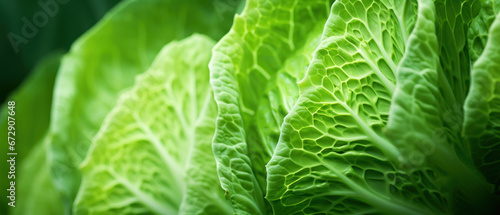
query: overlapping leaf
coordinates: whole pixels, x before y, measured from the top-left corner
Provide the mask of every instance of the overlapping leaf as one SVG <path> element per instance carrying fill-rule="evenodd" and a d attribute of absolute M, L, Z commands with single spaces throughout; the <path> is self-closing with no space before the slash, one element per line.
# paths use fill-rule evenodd
<path fill-rule="evenodd" d="M 238 7 L 239 1 L 219 1 L 128 0 L 122 3 L 89 32 L 77 41 L 63 60 L 56 86 L 49 133 L 45 133 L 49 113 L 41 114 L 40 130 L 29 130 L 21 123 L 19 129 L 36 135 L 19 140 L 38 142 L 22 161 L 19 173 L 19 209 L 12 213 L 63 213 L 59 193 L 63 198 L 67 214 L 410 214 L 489 214 L 498 203 L 498 185 L 500 181 L 500 72 L 500 4 L 498 0 L 337 0 L 290 1 L 280 0 L 251 0 Z M 45 101 L 50 101 L 48 90 L 38 81 L 47 79 L 47 86 L 52 86 L 53 71 L 19 93 L 19 111 L 31 118 L 25 106 L 31 105 L 24 96 L 35 94 Z M 216 44 L 206 36 L 196 35 L 178 42 L 171 42 L 199 31 L 217 40 L 229 27 L 234 9 L 245 7 L 226 36 Z M 40 107 L 47 112 L 51 102 L 43 102 Z M 38 186 L 44 187 L 42 192 L 30 192 Z"/>
<path fill-rule="evenodd" d="M 480 171 L 485 175 L 489 182 L 495 184 L 497 192 L 500 181 L 500 17 L 498 14 L 491 26 L 484 49 L 472 68 L 472 74 L 471 89 L 465 104 L 464 134 L 470 139 L 473 158 Z"/>
<path fill-rule="evenodd" d="M 157 57 L 150 69 L 138 78 L 133 88 L 122 96 L 116 107 L 111 111 L 93 142 L 92 148 L 82 166 L 83 180 L 75 206 L 75 214 L 107 214 L 111 213 L 124 214 L 215 214 L 231 214 L 232 210 L 224 197 L 224 193 L 218 184 L 215 162 L 211 148 L 211 142 L 215 127 L 216 108 L 209 82 L 208 64 L 214 42 L 207 37 L 196 35 L 179 42 L 173 42 L 165 47 Z"/>
<path fill-rule="evenodd" d="M 299 214 L 330 213 L 372 213 L 407 214 L 450 213 L 455 188 L 465 185 L 476 185 L 463 189 L 470 191 L 482 186 L 480 178 L 467 166 L 469 157 L 461 157 L 466 151 L 455 152 L 456 148 L 465 146 L 458 137 L 456 128 L 445 135 L 444 140 L 436 141 L 435 128 L 451 130 L 450 125 L 440 115 L 458 103 L 444 103 L 451 101 L 463 100 L 467 87 L 463 85 L 468 77 L 466 64 L 461 64 L 454 61 L 441 63 L 443 58 L 459 59 L 465 55 L 466 51 L 456 51 L 454 45 L 463 48 L 466 30 L 461 29 L 471 18 L 471 14 L 463 14 L 470 2 L 430 1 L 418 1 L 418 14 L 415 1 L 367 1 L 345 0 L 334 3 L 322 40 L 304 80 L 300 83 L 301 95 L 296 105 L 285 120 L 277 150 L 269 164 L 268 171 L 268 198 L 272 203 L 275 213 Z M 455 186 L 450 184 L 449 177 L 460 178 L 463 174 L 473 173 L 472 177 Z M 434 152 L 434 160 L 418 153 L 439 147 L 445 148 L 438 153 Z M 460 31 L 451 38 L 444 39 L 451 28 Z M 443 5 L 464 10 L 440 11 Z M 453 89 L 454 94 L 446 94 L 446 89 Z M 427 158 L 432 165 L 422 165 Z M 441 94 L 452 97 L 442 100 Z"/>
<path fill-rule="evenodd" d="M 268 167 L 268 189 L 267 198 L 272 202 L 274 213 L 375 213 L 379 211 L 392 211 L 392 213 L 425 213 L 427 208 L 412 204 L 411 200 L 418 201 L 419 189 L 431 190 L 416 184 L 418 180 L 426 179 L 426 175 L 412 176 L 398 170 L 397 163 L 391 162 L 398 159 L 400 153 L 381 131 L 387 122 L 392 94 L 395 88 L 395 76 L 396 68 L 407 48 L 407 41 L 416 19 L 416 1 L 356 1 L 335 1 L 320 44 L 313 61 L 300 85 L 302 94 L 295 107 L 285 119 L 279 144 Z M 425 15 L 433 15 L 432 9 L 421 7 L 418 15 L 420 25 L 426 26 L 434 24 Z M 401 196 L 406 198 L 389 198 L 390 195 Z M 406 192 L 403 187 L 412 187 Z"/>
<path fill-rule="evenodd" d="M 48 138 L 42 138 L 39 142 L 32 146 L 30 152 L 22 162 L 17 162 L 17 166 L 19 169 L 16 176 L 16 207 L 11 209 L 11 214 L 16 215 L 36 214 L 43 215 L 64 214 L 64 206 L 62 200 L 53 183 L 48 155 L 49 145 Z"/>
<path fill-rule="evenodd" d="M 467 32 L 469 53 L 471 57 L 472 62 L 475 62 L 479 57 L 483 51 L 485 46 L 488 39 L 488 33 L 491 25 L 495 19 L 496 15 L 500 10 L 500 0 L 480 0 L 475 3 L 481 7 L 479 13 L 471 22 Z"/>
<path fill-rule="evenodd" d="M 298 96 L 298 89 L 296 83 L 311 59 L 312 52 L 317 45 L 328 10 L 332 1 L 328 0 L 302 1 L 283 1 L 249 0 L 241 16 L 237 16 L 231 30 L 218 44 L 214 50 L 214 55 L 210 64 L 211 80 L 219 110 L 216 133 L 213 144 L 222 186 L 228 193 L 237 214 L 266 214 L 271 210 L 264 199 L 266 173 L 264 168 L 275 148 L 283 118 L 288 112 Z"/>
<path fill-rule="evenodd" d="M 232 14 L 226 14 L 221 22 L 219 17 L 213 10 L 212 2 L 208 1 L 135 0 L 123 1 L 110 12 L 97 25 L 75 42 L 69 54 L 64 57 L 59 73 L 56 88 L 50 129 L 51 145 L 52 170 L 58 190 L 62 192 L 69 211 L 82 177 L 77 169 L 87 152 L 91 141 L 106 115 L 115 104 L 119 94 L 125 89 L 131 86 L 136 75 L 141 73 L 148 68 L 161 47 L 175 39 L 181 39 L 195 32 L 202 32 L 216 39 L 220 38 L 230 26 Z M 216 27 L 210 26 L 216 22 Z"/>
<path fill-rule="evenodd" d="M 49 126 L 50 113 L 53 88 L 61 57 L 61 53 L 54 53 L 42 60 L 35 68 L 31 75 L 19 89 L 14 92 L 2 106 L 0 119 L 1 125 L 1 129 L 0 138 L 6 143 L 0 149 L 0 157 L 5 163 L 0 166 L 0 172 L 8 174 L 10 166 L 7 161 L 11 157 L 6 153 L 13 152 L 17 153 L 14 172 L 16 185 L 16 202 L 17 208 L 12 208 L 6 204 L 11 201 L 7 198 L 3 198 L 1 202 L 0 210 L 5 212 L 10 211 L 14 214 L 29 214 L 29 211 L 40 211 L 39 214 L 49 214 L 58 213 L 62 203 L 59 198 L 53 187 L 51 178 L 48 174 L 49 167 L 45 161 L 47 151 L 41 145 Z M 13 133 L 8 136 L 15 138 L 8 141 L 15 141 L 14 151 L 10 151 L 7 139 L 8 123 L 8 118 L 15 123 Z M 11 180 L 5 175 L 0 181 L 2 189 L 7 197 Z M 7 105 L 8 101 L 14 101 L 15 105 L 13 111 L 16 115 L 8 115 L 9 110 Z M 35 185 L 43 185 L 40 191 L 45 191 L 46 194 L 30 190 Z M 36 182 L 30 181 L 35 178 Z"/>

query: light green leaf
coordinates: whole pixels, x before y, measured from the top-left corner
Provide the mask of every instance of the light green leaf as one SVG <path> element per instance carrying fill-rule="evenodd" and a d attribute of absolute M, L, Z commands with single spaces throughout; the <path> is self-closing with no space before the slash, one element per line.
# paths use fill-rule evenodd
<path fill-rule="evenodd" d="M 109 111 L 115 104 L 119 94 L 133 84 L 134 77 L 148 68 L 162 46 L 175 39 L 181 39 L 195 32 L 203 32 L 216 39 L 222 36 L 230 26 L 233 15 L 227 14 L 220 19 L 213 11 L 212 1 L 191 0 L 187 1 L 155 0 L 129 0 L 122 2 L 105 16 L 100 22 L 75 42 L 72 47 L 70 53 L 65 56 L 60 69 L 54 96 L 53 114 L 50 127 L 51 137 L 51 149 L 52 170 L 58 190 L 63 193 L 69 211 L 78 188 L 81 176 L 77 168 L 86 154 L 91 141 Z"/>
<path fill-rule="evenodd" d="M 5 102 L 1 107 L 0 126 L 0 137 L 5 144 L 0 149 L 0 157 L 5 163 L 0 166 L 0 171 L 6 174 L 9 172 L 10 164 L 5 162 L 11 157 L 6 153 L 11 152 L 7 141 L 8 129 L 8 117 L 15 123 L 13 131 L 15 135 L 9 135 L 15 139 L 10 141 L 15 141 L 16 145 L 14 147 L 16 155 L 16 166 L 19 170 L 17 176 L 20 181 L 16 181 L 18 190 L 30 185 L 31 183 L 22 179 L 25 177 L 42 181 L 46 178 L 40 176 L 35 173 L 28 172 L 21 170 L 22 166 L 30 165 L 23 162 L 29 162 L 31 154 L 41 153 L 32 148 L 43 139 L 43 135 L 48 131 L 53 88 L 55 79 L 62 54 L 54 53 L 45 58 L 37 65 L 28 78 Z M 17 210 L 11 210 L 20 214 L 31 208 L 35 209 L 39 207 L 48 206 L 58 204 L 56 194 L 51 192 L 44 199 L 46 202 L 40 204 L 30 204 L 29 209 L 27 206 L 29 201 L 36 203 L 41 196 L 37 195 L 28 195 L 20 194 L 22 199 L 18 199 Z M 5 174 L 0 181 L 0 187 L 6 194 L 11 180 Z M 6 212 L 13 208 L 7 205 L 10 200 L 2 197 L 0 210 Z M 10 111 L 7 104 L 10 100 L 15 102 L 14 115 L 12 116 L 7 113 Z M 49 214 L 54 211 L 48 211 Z"/>
<path fill-rule="evenodd" d="M 242 14 L 237 16 L 231 30 L 218 44 L 214 49 L 214 54 L 210 63 L 211 81 L 218 107 L 217 129 L 213 144 L 219 176 L 223 188 L 228 194 L 236 214 L 266 214 L 270 212 L 270 208 L 264 197 L 266 182 L 265 164 L 269 161 L 277 142 L 283 119 L 295 102 L 298 95 L 298 88 L 296 83 L 302 76 L 309 63 L 314 49 L 317 44 L 332 0 L 296 1 L 283 1 L 249 0 Z"/>
<path fill-rule="evenodd" d="M 440 112 L 435 117 L 442 121 L 443 127 L 435 131 L 435 141 L 445 140 L 450 145 L 453 151 L 466 166 L 473 167 L 468 143 L 465 139 L 461 138 L 461 131 L 463 120 L 463 106 L 466 96 L 469 91 L 471 59 L 468 49 L 467 40 L 469 28 L 473 18 L 479 14 L 480 10 L 480 0 L 460 0 L 456 1 L 442 0 L 435 0 L 434 2 L 436 9 L 436 34 L 438 41 L 439 51 L 438 84 L 440 94 L 436 96 L 439 104 L 437 108 Z"/>
<path fill-rule="evenodd" d="M 500 14 L 497 15 L 489 30 L 488 38 L 484 50 L 475 63 L 472 69 L 472 74 L 471 89 L 465 104 L 465 115 L 463 133 L 469 138 L 474 161 L 479 170 L 483 173 L 490 183 L 495 184 L 497 191 L 500 184 L 500 71 Z"/>
<path fill-rule="evenodd" d="M 388 126 L 388 132 L 395 144 L 401 147 L 404 160 L 417 165 L 433 159 L 430 163 L 434 163 L 449 172 L 458 167 L 467 169 L 472 166 L 468 142 L 461 138 L 461 130 L 463 118 L 463 104 L 469 88 L 471 58 L 467 50 L 467 33 L 472 20 L 479 12 L 479 1 L 473 0 L 450 1 L 444 0 L 434 0 L 436 14 L 435 19 L 435 32 L 438 49 L 435 55 L 438 61 L 434 62 L 436 71 L 431 70 L 418 73 L 403 71 L 398 82 L 399 94 L 394 96 L 395 100 L 391 114 L 391 122 Z M 450 157 L 449 161 L 443 158 L 445 151 Z M 412 70 L 411 61 L 406 67 Z M 420 52 L 429 52 L 429 48 L 423 50 Z M 457 166 L 449 165 L 457 162 Z"/>
<path fill-rule="evenodd" d="M 93 142 L 88 155 L 82 165 L 83 179 L 75 205 L 75 214 L 232 214 L 229 204 L 225 199 L 224 193 L 218 184 L 215 162 L 211 148 L 211 142 L 215 129 L 216 106 L 210 86 L 208 64 L 214 42 L 205 36 L 195 35 L 179 42 L 172 42 L 161 51 L 148 71 L 144 74 L 139 76 L 133 88 L 128 92 L 122 95 L 116 107 L 111 111 Z"/>
<path fill-rule="evenodd" d="M 346 0 L 335 3 L 322 40 L 304 80 L 300 82 L 301 94 L 296 105 L 285 120 L 277 149 L 268 166 L 268 198 L 272 203 L 275 212 L 287 214 L 300 213 L 359 213 L 416 214 L 489 212 L 490 191 L 481 175 L 473 167 L 467 141 L 460 136 L 462 105 L 468 90 L 470 58 L 467 51 L 466 36 L 469 24 L 478 11 L 474 1 L 441 1 L 419 0 L 417 13 L 414 1 L 366 1 Z"/>
<path fill-rule="evenodd" d="M 407 52 L 417 51 L 414 55 L 432 59 L 422 63 L 418 68 L 436 67 L 437 40 L 435 36 L 435 10 L 431 1 L 419 1 L 417 13 L 417 1 L 373 1 L 341 0 L 334 3 L 321 43 L 316 52 L 313 61 L 300 85 L 301 93 L 297 103 L 285 120 L 276 151 L 268 165 L 268 184 L 267 199 L 272 203 L 275 214 L 316 214 L 320 213 L 335 214 L 429 214 L 449 212 L 450 206 L 447 201 L 447 193 L 442 194 L 443 188 L 436 186 L 435 174 L 427 169 L 412 172 L 400 167 L 401 151 L 384 133 L 389 115 L 393 93 L 399 88 L 396 84 L 396 74 L 398 67 L 409 63 L 416 58 L 403 56 Z"/>
<path fill-rule="evenodd" d="M 30 152 L 22 162 L 17 163 L 19 170 L 16 177 L 17 178 L 16 183 L 17 187 L 16 196 L 16 207 L 13 209 L 11 214 L 16 215 L 43 215 L 64 214 L 64 206 L 60 195 L 58 194 L 54 185 L 47 156 L 47 153 L 49 149 L 49 142 L 47 142 L 48 138 L 43 138 L 40 142 L 33 146 Z"/>

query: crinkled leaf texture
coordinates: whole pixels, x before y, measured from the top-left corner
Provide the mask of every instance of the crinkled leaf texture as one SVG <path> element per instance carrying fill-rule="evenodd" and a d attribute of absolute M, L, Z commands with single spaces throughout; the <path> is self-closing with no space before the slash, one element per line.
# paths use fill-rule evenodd
<path fill-rule="evenodd" d="M 486 213 L 489 209 L 491 189 L 483 177 L 473 165 L 468 142 L 460 133 L 463 119 L 462 109 L 467 92 L 471 61 L 466 48 L 467 27 L 471 21 L 475 1 L 452 2 L 444 1 L 433 1 L 436 7 L 434 28 L 431 24 L 424 29 L 417 29 L 413 34 L 422 35 L 419 42 L 415 42 L 408 48 L 404 58 L 397 71 L 397 86 L 392 101 L 386 133 L 390 140 L 399 150 L 402 156 L 400 165 L 400 169 L 408 169 L 412 174 L 426 172 L 440 192 L 438 195 L 444 197 L 449 212 L 473 213 L 472 212 Z M 454 23 L 450 22 L 449 13 L 456 13 Z M 450 31 L 455 31 L 452 38 L 448 35 Z M 453 11 L 450 7 L 461 9 Z"/>
<path fill-rule="evenodd" d="M 232 209 L 225 199 L 223 191 L 218 184 L 215 162 L 211 148 L 211 142 L 215 129 L 216 106 L 210 86 L 208 64 L 214 42 L 206 36 L 195 35 L 179 42 L 172 42 L 161 51 L 148 71 L 138 77 L 135 85 L 130 91 L 122 95 L 116 107 L 111 111 L 94 140 L 88 155 L 82 165 L 83 179 L 75 205 L 75 214 L 232 214 Z"/>
<path fill-rule="evenodd" d="M 477 60 L 482 53 L 487 42 L 490 28 L 496 16 L 500 10 L 500 0 L 478 0 L 476 6 L 480 6 L 480 11 L 478 15 L 472 20 L 469 28 L 467 34 L 469 52 L 471 57 L 471 61 L 474 62 Z"/>
<path fill-rule="evenodd" d="M 181 39 L 195 32 L 205 33 L 215 39 L 219 38 L 230 28 L 232 13 L 226 13 L 220 18 L 213 10 L 212 1 L 191 0 L 185 1 L 159 0 L 128 0 L 122 2 L 105 16 L 101 21 L 73 44 L 70 52 L 64 57 L 59 72 L 55 89 L 50 129 L 52 170 L 58 190 L 62 193 L 69 212 L 80 183 L 81 173 L 76 169 L 86 154 L 92 139 L 101 125 L 106 115 L 116 103 L 119 94 L 124 90 L 132 86 L 135 76 L 145 71 L 163 46 L 174 39 Z M 215 23 L 217 27 L 211 27 Z"/>
<path fill-rule="evenodd" d="M 210 63 L 211 81 L 218 106 L 217 128 L 213 143 L 213 147 L 217 162 L 219 176 L 222 186 L 226 191 L 237 214 L 268 214 L 271 208 L 264 198 L 266 179 L 265 165 L 269 160 L 276 146 L 284 116 L 288 113 L 298 97 L 298 88 L 296 83 L 302 76 L 312 57 L 312 53 L 319 43 L 319 39 L 332 0 L 298 1 L 283 1 L 249 0 L 243 13 L 235 18 L 235 22 L 230 32 L 214 48 L 214 54 Z"/>
<path fill-rule="evenodd" d="M 315 214 L 319 213 L 350 214 L 384 213 L 389 214 L 439 214 L 456 212 L 461 206 L 454 201 L 457 195 L 478 205 L 488 196 L 488 189 L 484 180 L 471 164 L 467 142 L 460 137 L 461 121 L 455 121 L 448 116 L 457 106 L 460 113 L 468 88 L 469 58 L 466 51 L 466 27 L 472 19 L 474 1 L 433 1 L 429 0 L 407 1 L 384 0 L 380 1 L 341 0 L 334 3 L 330 17 L 326 24 L 321 43 L 304 78 L 300 83 L 300 97 L 293 109 L 285 119 L 276 151 L 268 165 L 268 183 L 267 198 L 271 203 L 276 214 Z"/>
<path fill-rule="evenodd" d="M 500 15 L 497 15 L 489 30 L 488 38 L 484 50 L 475 63 L 472 69 L 472 75 L 471 90 L 467 98 L 465 105 L 465 110 L 464 133 L 470 140 L 475 163 L 480 171 L 485 175 L 489 182 L 495 184 L 497 192 L 500 184 Z"/>

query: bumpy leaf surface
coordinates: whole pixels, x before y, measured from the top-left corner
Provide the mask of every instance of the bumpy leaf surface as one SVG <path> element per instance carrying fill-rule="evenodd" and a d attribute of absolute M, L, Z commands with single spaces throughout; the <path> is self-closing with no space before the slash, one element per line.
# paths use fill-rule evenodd
<path fill-rule="evenodd" d="M 497 190 L 500 183 L 500 16 L 497 15 L 489 30 L 488 38 L 484 50 L 472 68 L 472 73 L 471 90 L 467 98 L 465 105 L 465 111 L 464 134 L 469 137 L 475 163 L 479 169 L 486 177 L 490 183 L 496 184 Z"/>
<path fill-rule="evenodd" d="M 216 133 L 213 144 L 214 152 L 216 156 L 219 174 L 222 186 L 227 192 L 237 214 L 265 214 L 270 212 L 270 208 L 264 199 L 266 180 L 265 164 L 269 161 L 277 142 L 284 116 L 288 113 L 298 97 L 298 88 L 296 83 L 302 76 L 312 57 L 312 53 L 319 42 L 319 38 L 332 0 L 298 1 L 285 1 L 249 0 L 241 16 L 237 16 L 230 32 L 218 44 L 214 50 L 214 55 L 210 64 L 211 80 L 219 110 Z"/>
<path fill-rule="evenodd" d="M 77 168 L 87 153 L 91 140 L 98 130 L 106 115 L 116 103 L 119 94 L 127 88 L 132 86 L 135 76 L 145 71 L 163 46 L 174 39 L 181 39 L 195 32 L 202 32 L 216 39 L 221 37 L 230 26 L 232 14 L 226 13 L 221 19 L 213 10 L 212 2 L 195 0 L 183 1 L 161 0 L 128 0 L 121 3 L 111 11 L 93 28 L 75 42 L 72 47 L 70 53 L 65 56 L 62 62 L 57 81 L 50 130 L 52 139 L 51 144 L 52 153 L 50 157 L 52 161 L 52 170 L 58 190 L 62 193 L 69 210 L 77 191 L 81 176 Z M 217 27 L 211 27 L 215 22 Z"/>
<path fill-rule="evenodd" d="M 435 13 L 434 4 L 430 1 L 419 1 L 417 13 L 417 1 L 365 1 L 347 0 L 334 3 L 322 40 L 304 80 L 300 83 L 301 95 L 295 107 L 285 119 L 281 136 L 276 152 L 268 165 L 268 187 L 267 198 L 271 201 L 275 214 L 316 214 L 320 213 L 343 214 L 365 214 L 369 213 L 410 214 L 444 213 L 449 211 L 448 196 L 442 194 L 443 189 L 434 179 L 435 173 L 427 168 L 412 172 L 400 166 L 401 152 L 398 147 L 384 132 L 389 116 L 393 94 L 400 87 L 396 85 L 396 76 L 423 71 L 431 71 L 437 80 L 438 46 L 435 30 Z"/>
<path fill-rule="evenodd" d="M 474 62 L 477 60 L 483 51 L 485 46 L 488 39 L 488 35 L 489 31 L 491 25 L 495 19 L 496 15 L 500 12 L 500 0 L 478 0 L 476 7 L 480 4 L 480 11 L 478 15 L 472 20 L 467 33 L 468 37 L 468 43 L 469 53 L 471 57 L 471 61 Z"/>
<path fill-rule="evenodd" d="M 215 129 L 216 108 L 209 82 L 208 64 L 214 42 L 204 36 L 195 35 L 180 42 L 173 42 L 165 47 L 157 57 L 152 66 L 145 74 L 139 76 L 133 88 L 121 97 L 116 107 L 111 111 L 93 142 L 91 150 L 82 165 L 83 180 L 75 206 L 75 214 L 215 214 L 230 214 L 232 211 L 224 197 L 224 193 L 218 184 L 215 162 L 211 148 L 211 142 Z"/>

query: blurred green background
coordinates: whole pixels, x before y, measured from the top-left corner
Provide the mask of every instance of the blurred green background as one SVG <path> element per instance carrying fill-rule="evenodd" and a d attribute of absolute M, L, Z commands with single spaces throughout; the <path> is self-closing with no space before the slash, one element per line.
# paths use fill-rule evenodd
<path fill-rule="evenodd" d="M 0 0 L 0 33 L 1 37 L 0 60 L 1 69 L 0 88 L 0 103 L 4 102 L 9 94 L 18 87 L 31 71 L 36 64 L 44 57 L 54 52 L 67 52 L 73 41 L 81 35 L 92 26 L 110 9 L 120 0 Z M 23 28 L 28 34 L 32 38 L 24 37 Z M 31 32 L 30 23 L 37 31 Z M 14 49 L 17 41 L 18 52 Z M 38 26 L 33 22 L 37 22 Z"/>

